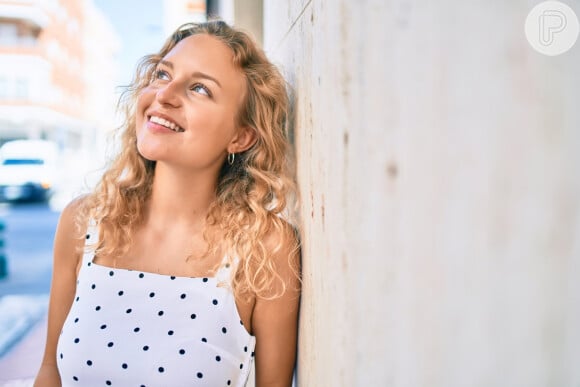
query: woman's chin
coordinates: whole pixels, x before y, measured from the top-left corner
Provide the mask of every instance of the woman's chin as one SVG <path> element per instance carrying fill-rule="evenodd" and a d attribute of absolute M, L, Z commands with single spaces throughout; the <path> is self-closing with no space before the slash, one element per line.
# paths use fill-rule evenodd
<path fill-rule="evenodd" d="M 154 147 L 143 144 L 137 143 L 137 150 L 140 155 L 144 158 L 150 161 L 156 161 L 160 158 L 160 154 L 159 150 Z"/>

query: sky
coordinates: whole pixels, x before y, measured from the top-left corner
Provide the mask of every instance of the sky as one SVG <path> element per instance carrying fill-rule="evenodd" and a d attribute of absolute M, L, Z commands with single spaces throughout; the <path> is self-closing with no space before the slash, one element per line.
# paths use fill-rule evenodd
<path fill-rule="evenodd" d="M 139 59 L 145 55 L 153 53 L 159 50 L 165 39 L 163 35 L 163 5 L 161 0 L 93 0 L 96 6 L 102 10 L 109 18 L 115 29 L 121 41 L 121 48 L 118 54 L 120 69 L 118 84 L 125 85 L 129 83 Z"/>

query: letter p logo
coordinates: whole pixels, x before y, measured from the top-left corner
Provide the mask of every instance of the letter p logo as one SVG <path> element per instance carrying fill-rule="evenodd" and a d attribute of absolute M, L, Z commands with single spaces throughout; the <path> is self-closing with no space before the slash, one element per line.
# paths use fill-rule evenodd
<path fill-rule="evenodd" d="M 541 45 L 548 46 L 554 43 L 554 36 L 559 33 L 565 30 L 567 24 L 567 20 L 566 15 L 562 12 L 558 10 L 544 10 L 539 17 L 539 38 Z"/>
<path fill-rule="evenodd" d="M 530 45 L 537 51 L 545 55 L 552 56 L 558 55 L 567 51 L 575 44 L 580 30 L 577 16 L 569 6 L 558 1 L 545 1 L 536 5 L 529 13 L 525 22 L 525 35 Z"/>

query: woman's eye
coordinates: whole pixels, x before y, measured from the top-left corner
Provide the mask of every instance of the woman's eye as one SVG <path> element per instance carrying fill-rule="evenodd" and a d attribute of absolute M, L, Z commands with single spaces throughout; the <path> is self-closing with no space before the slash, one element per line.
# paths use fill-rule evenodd
<path fill-rule="evenodd" d="M 156 80 L 158 79 L 165 80 L 169 79 L 169 75 L 166 71 L 162 70 L 156 70 L 154 74 L 154 79 Z"/>
<path fill-rule="evenodd" d="M 207 87 L 202 84 L 196 84 L 191 87 L 191 90 L 197 93 L 205 95 L 209 97 L 211 97 L 211 93 Z"/>

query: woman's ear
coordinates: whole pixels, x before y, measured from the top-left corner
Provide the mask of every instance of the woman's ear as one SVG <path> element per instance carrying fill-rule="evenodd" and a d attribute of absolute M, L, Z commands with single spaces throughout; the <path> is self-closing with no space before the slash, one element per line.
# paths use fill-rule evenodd
<path fill-rule="evenodd" d="M 238 128 L 237 132 L 232 139 L 227 148 L 228 153 L 240 153 L 245 151 L 250 148 L 256 143 L 257 139 L 257 133 L 255 129 L 251 127 L 247 126 L 243 126 Z"/>

